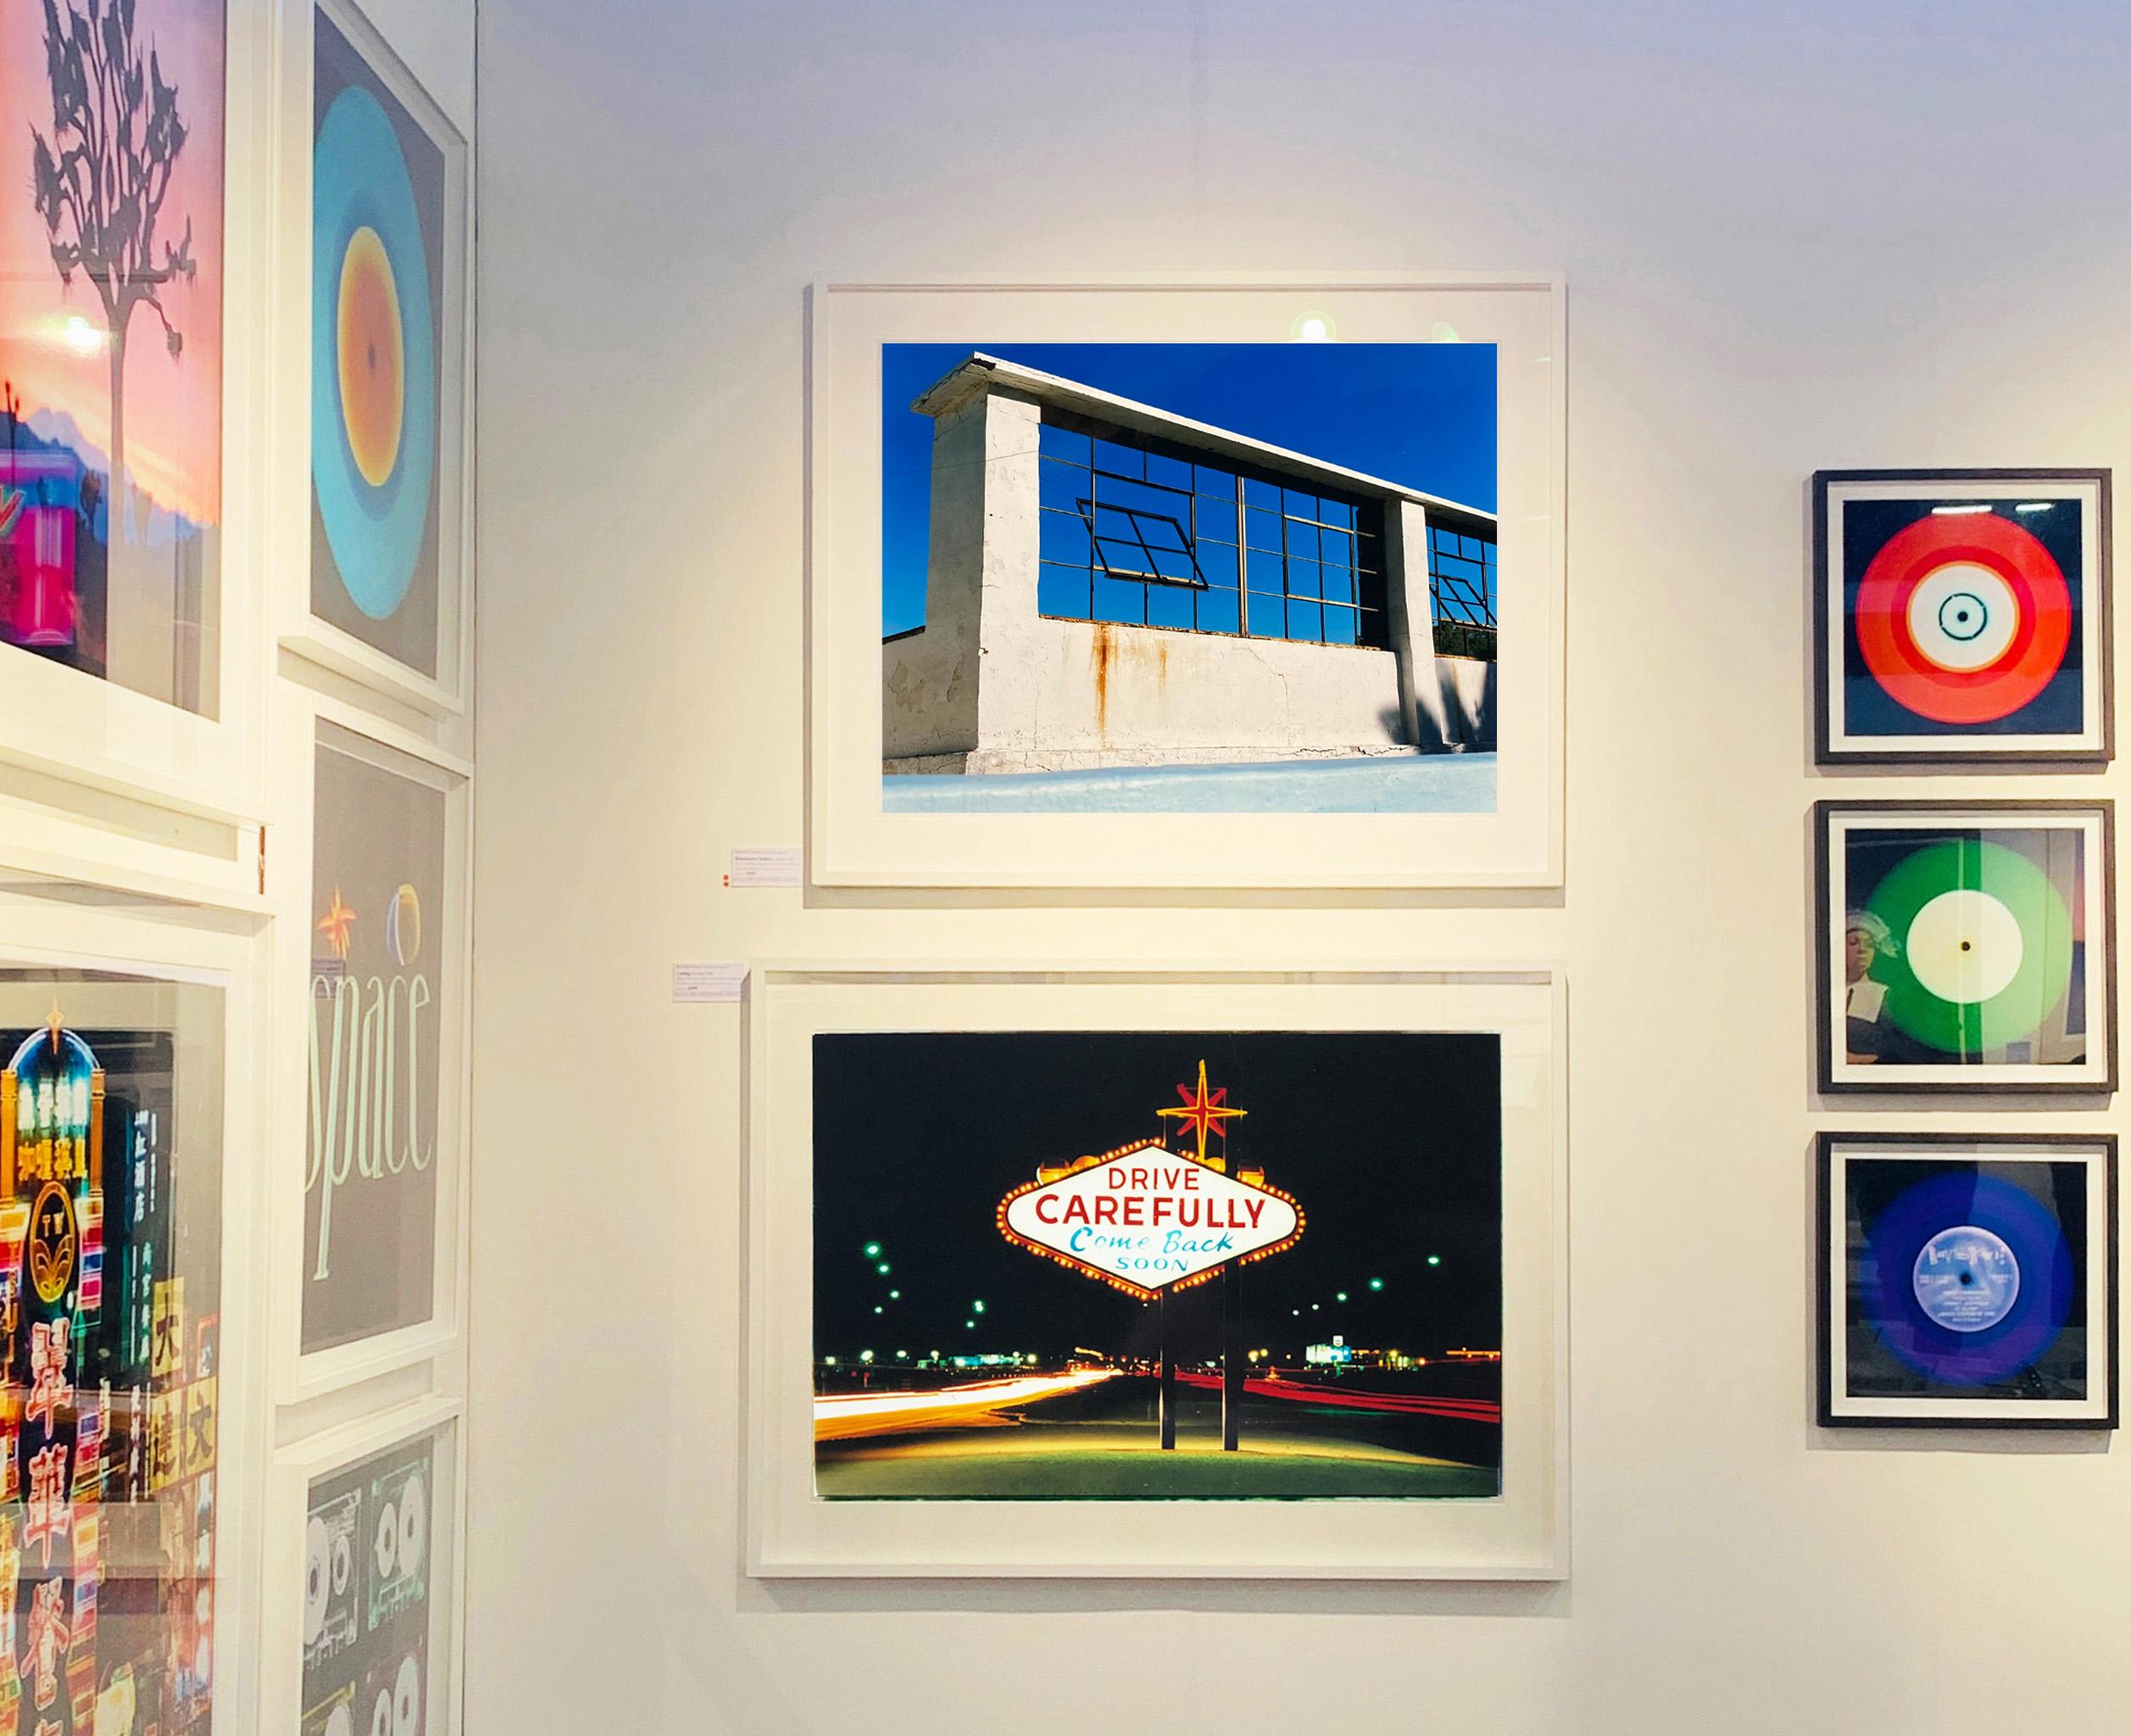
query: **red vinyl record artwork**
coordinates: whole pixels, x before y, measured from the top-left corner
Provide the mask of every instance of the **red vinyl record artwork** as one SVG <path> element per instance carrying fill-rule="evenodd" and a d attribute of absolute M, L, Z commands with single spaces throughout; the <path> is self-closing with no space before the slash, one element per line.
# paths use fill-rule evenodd
<path fill-rule="evenodd" d="M 2032 533 L 2008 519 L 1984 512 L 1928 515 L 1898 531 L 1873 557 L 1859 585 L 1852 617 L 1859 648 L 1872 675 L 1893 699 L 1917 715 L 1950 725 L 1977 725 L 2008 716 L 2039 697 L 2063 664 L 2072 637 L 2073 608 L 2071 590 L 2056 559 Z"/>

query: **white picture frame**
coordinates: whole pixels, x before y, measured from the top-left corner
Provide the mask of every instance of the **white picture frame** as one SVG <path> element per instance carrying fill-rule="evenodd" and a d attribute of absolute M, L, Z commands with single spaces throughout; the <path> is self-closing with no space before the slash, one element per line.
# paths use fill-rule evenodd
<path fill-rule="evenodd" d="M 1054 284 L 816 282 L 810 293 L 808 348 L 808 871 L 813 885 L 831 888 L 1049 888 L 1053 889 L 1544 887 L 1562 880 L 1566 314 L 1562 282 L 1549 275 L 1362 274 L 1337 278 L 1155 276 Z M 1312 319 L 1344 340 L 1421 342 L 1449 337 L 1498 346 L 1502 601 L 1497 807 L 1491 814 L 1223 814 L 1219 827 L 1149 825 L 1146 814 L 884 813 L 881 787 L 882 748 L 881 344 L 892 342 L 1282 341 Z"/>
<path fill-rule="evenodd" d="M 268 257 L 274 230 L 275 154 L 262 118 L 269 110 L 275 65 L 273 19 L 267 12 L 232 3 L 226 7 L 223 138 L 203 141 L 223 153 L 220 561 L 215 604 L 217 697 L 213 716 L 188 710 L 9 646 L 0 646 L 0 760 L 19 771 L 213 821 L 258 824 L 266 818 L 267 754 L 264 722 L 270 676 L 265 598 L 272 553 L 267 531 L 275 483 L 271 456 L 283 437 L 273 405 Z"/>
<path fill-rule="evenodd" d="M 914 968 L 828 963 L 756 965 L 747 988 L 745 1564 L 754 1577 L 1550 1580 L 1567 1575 L 1568 1539 L 1565 985 L 1557 970 L 1238 969 L 975 965 Z M 814 1495 L 812 1038 L 821 1032 L 940 1030 L 1363 1030 L 1499 1032 L 1503 1038 L 1504 1458 L 1502 1494 L 1490 1500 L 1228 1501 L 823 1501 Z"/>
<path fill-rule="evenodd" d="M 471 267 L 473 148 L 465 127 L 428 90 L 381 29 L 352 0 L 278 0 L 278 58 L 284 92 L 276 209 L 284 232 L 303 242 L 284 249 L 275 282 L 279 353 L 284 359 L 291 436 L 275 452 L 276 487 L 275 627 L 281 645 L 394 704 L 438 720 L 457 719 L 467 711 L 471 681 L 471 581 L 474 562 L 473 274 Z M 439 392 L 436 672 L 425 673 L 319 615 L 313 606 L 311 386 L 313 161 L 315 23 L 322 12 L 441 153 L 445 163 L 442 283 L 435 287 Z"/>
<path fill-rule="evenodd" d="M 262 1529 L 259 1502 L 247 1498 L 266 1477 L 270 1381 L 264 1327 L 273 1309 L 269 1277 L 252 1255 L 265 1229 L 265 1174 L 270 1123 L 258 1064 L 267 1024 L 267 952 L 263 924 L 242 913 L 143 898 L 116 909 L 103 887 L 61 882 L 8 859 L 0 859 L 8 882 L 0 892 L 0 965 L 110 972 L 153 980 L 213 985 L 222 992 L 220 1349 L 217 1369 L 215 1599 L 214 1705 L 216 1719 L 236 1728 L 258 1728 L 256 1630 Z"/>
<path fill-rule="evenodd" d="M 440 1484 L 428 1497 L 430 1554 L 428 1658 L 422 1736 L 459 1736 L 463 1720 L 466 1512 L 466 1450 L 464 1405 L 456 1398 L 431 1394 L 311 1436 L 276 1453 L 265 1483 L 264 1520 L 265 1566 L 261 1576 L 259 1674 L 261 1729 L 297 1731 L 305 1711 L 303 1661 L 307 1522 L 311 1489 L 371 1460 L 431 1439 Z M 448 1505 L 449 1522 L 437 1525 L 433 1515 Z M 440 1546 L 448 1552 L 440 1569 L 435 1554 Z"/>
<path fill-rule="evenodd" d="M 423 738 L 339 700 L 285 682 L 277 737 L 287 836 L 270 855 L 269 892 L 276 915 L 275 957 L 275 1271 L 291 1280 L 291 1305 L 279 1311 L 273 1327 L 277 1394 L 285 1405 L 300 1402 L 438 1357 L 459 1341 L 465 1316 L 469 1094 L 465 1060 L 470 1052 L 471 767 Z M 441 792 L 445 798 L 446 935 L 437 1002 L 441 1010 L 432 1311 L 430 1320 L 307 1353 L 303 1349 L 302 1293 L 309 1155 L 314 769 L 319 748 L 327 742 L 381 769 Z"/>

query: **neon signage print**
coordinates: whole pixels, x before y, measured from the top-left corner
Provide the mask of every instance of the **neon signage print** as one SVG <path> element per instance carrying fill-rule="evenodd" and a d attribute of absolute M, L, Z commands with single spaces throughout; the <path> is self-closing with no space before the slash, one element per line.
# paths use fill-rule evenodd
<path fill-rule="evenodd" d="M 1226 1139 L 1222 1121 L 1248 1113 L 1226 1105 L 1226 1088 L 1209 1093 L 1203 1060 L 1195 1088 L 1178 1086 L 1184 1109 L 1157 1110 L 1160 1116 L 1180 1118 L 1197 1141 L 1197 1153 L 1171 1152 L 1158 1141 L 1142 1141 L 1062 1166 L 1041 1168 L 1035 1180 L 1008 1194 L 998 1209 L 998 1226 L 1005 1238 L 1144 1299 L 1207 1280 L 1226 1265 L 1263 1260 L 1291 1246 L 1303 1233 L 1305 1217 L 1294 1197 L 1266 1184 L 1259 1170 L 1228 1175 L 1226 1159 L 1205 1156 L 1207 1133 Z"/>

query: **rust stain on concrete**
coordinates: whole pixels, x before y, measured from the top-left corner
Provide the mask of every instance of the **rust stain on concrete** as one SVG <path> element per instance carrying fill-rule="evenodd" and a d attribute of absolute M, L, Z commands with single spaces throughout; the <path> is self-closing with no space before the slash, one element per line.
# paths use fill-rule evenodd
<path fill-rule="evenodd" d="M 1094 627 L 1092 651 L 1095 692 L 1098 737 L 1107 737 L 1107 702 L 1111 665 L 1116 650 L 1110 626 L 1105 623 L 1096 623 Z"/>

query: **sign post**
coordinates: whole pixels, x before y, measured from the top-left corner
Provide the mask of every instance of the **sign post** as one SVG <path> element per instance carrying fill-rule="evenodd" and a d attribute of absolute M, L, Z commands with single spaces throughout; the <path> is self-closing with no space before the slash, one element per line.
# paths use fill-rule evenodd
<path fill-rule="evenodd" d="M 1245 1356 L 1241 1343 L 1240 1310 L 1240 1271 L 1238 1263 L 1232 1262 L 1222 1269 L 1222 1451 L 1238 1451 L 1240 1415 L 1245 1385 Z"/>
<path fill-rule="evenodd" d="M 1173 1451 L 1176 1447 L 1177 1399 L 1177 1388 L 1170 1326 L 1170 1294 L 1165 1288 L 1157 1303 L 1160 1364 L 1159 1406 L 1160 1445 L 1162 1451 Z"/>

